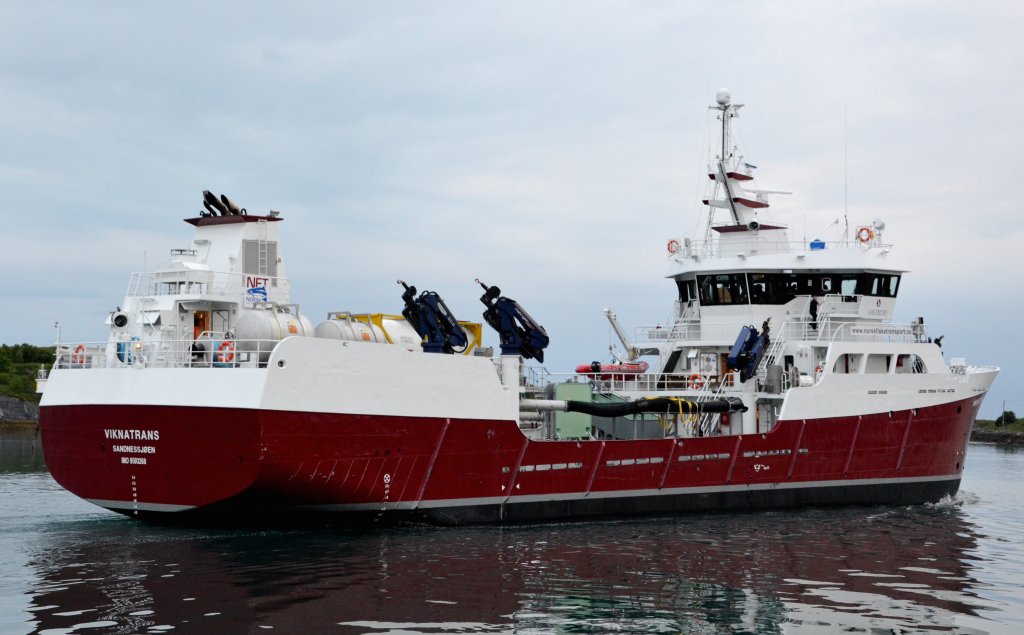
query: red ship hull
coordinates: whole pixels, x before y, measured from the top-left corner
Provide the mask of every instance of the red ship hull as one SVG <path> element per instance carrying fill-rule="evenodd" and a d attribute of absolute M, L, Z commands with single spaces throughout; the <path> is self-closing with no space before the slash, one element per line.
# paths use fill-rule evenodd
<path fill-rule="evenodd" d="M 974 410 L 969 399 L 925 408 L 840 418 L 780 421 L 769 433 L 680 439 L 566 441 L 531 441 L 510 421 L 373 416 L 246 409 L 111 405 L 43 407 L 40 416 L 46 462 L 55 480 L 75 494 L 112 510 L 134 515 L 174 512 L 232 513 L 282 509 L 347 513 L 357 516 L 424 519 L 447 524 L 521 521 L 581 517 L 844 504 L 902 504 L 934 501 L 958 491 Z"/>

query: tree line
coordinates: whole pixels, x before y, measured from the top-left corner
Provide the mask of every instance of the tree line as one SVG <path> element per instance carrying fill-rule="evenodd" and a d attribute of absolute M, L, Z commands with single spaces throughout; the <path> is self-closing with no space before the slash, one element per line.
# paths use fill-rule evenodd
<path fill-rule="evenodd" d="M 54 360 L 54 347 L 40 347 L 27 344 L 21 344 L 9 345 L 0 345 L 0 393 L 19 399 L 33 403 L 38 403 L 39 396 L 35 391 L 35 382 L 38 371 L 41 365 L 49 370 Z"/>

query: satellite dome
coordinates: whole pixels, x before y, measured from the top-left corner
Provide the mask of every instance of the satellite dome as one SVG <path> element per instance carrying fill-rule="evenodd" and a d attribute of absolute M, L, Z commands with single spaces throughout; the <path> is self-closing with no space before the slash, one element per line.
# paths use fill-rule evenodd
<path fill-rule="evenodd" d="M 719 90 L 716 94 L 716 100 L 719 105 L 724 106 L 728 106 L 731 101 L 731 92 L 727 89 L 724 88 Z"/>

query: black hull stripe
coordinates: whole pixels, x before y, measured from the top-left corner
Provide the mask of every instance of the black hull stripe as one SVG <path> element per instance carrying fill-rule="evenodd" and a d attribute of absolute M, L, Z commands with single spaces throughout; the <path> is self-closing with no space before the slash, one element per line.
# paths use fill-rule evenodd
<path fill-rule="evenodd" d="M 147 515 L 178 516 L 177 512 L 214 515 L 253 512 L 272 520 L 272 512 L 289 513 L 333 513 L 357 516 L 379 516 L 383 513 L 397 519 L 425 520 L 442 524 L 513 522 L 604 516 L 627 516 L 648 514 L 746 510 L 811 506 L 932 503 L 959 490 L 960 475 L 946 476 L 890 479 L 868 479 L 788 483 L 766 483 L 696 488 L 594 492 L 588 495 L 571 494 L 500 497 L 364 504 L 258 506 L 250 499 L 242 509 L 228 501 L 208 509 L 184 506 L 125 501 L 91 500 L 95 504 L 123 513 L 143 512 Z"/>

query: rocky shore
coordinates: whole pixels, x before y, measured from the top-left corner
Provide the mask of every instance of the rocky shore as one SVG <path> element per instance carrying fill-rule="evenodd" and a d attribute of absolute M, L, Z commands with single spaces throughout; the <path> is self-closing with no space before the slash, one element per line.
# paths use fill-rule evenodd
<path fill-rule="evenodd" d="M 20 400 L 6 395 L 0 394 L 0 423 L 15 422 L 34 422 L 38 421 L 38 405 Z"/>
<path fill-rule="evenodd" d="M 973 442 L 978 442 L 995 443 L 1003 445 L 1024 445 L 1024 433 L 1010 430 L 1000 429 L 985 429 L 975 427 L 972 431 L 970 440 Z"/>

